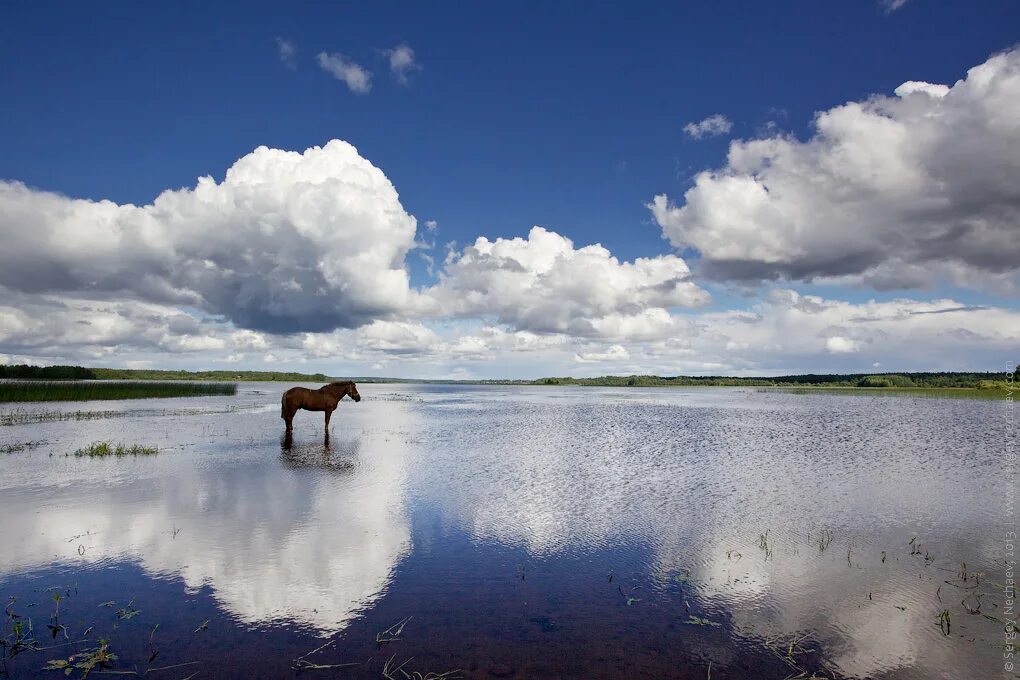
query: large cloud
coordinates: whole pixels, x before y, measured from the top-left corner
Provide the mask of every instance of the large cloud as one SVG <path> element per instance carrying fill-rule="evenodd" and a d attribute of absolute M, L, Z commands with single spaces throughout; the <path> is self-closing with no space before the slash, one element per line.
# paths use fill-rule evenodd
<path fill-rule="evenodd" d="M 0 231 L 5 241 L 0 253 L 0 286 L 26 293 L 72 291 L 78 294 L 119 295 L 152 302 L 188 305 L 228 318 L 240 327 L 276 332 L 328 330 L 338 327 L 352 327 L 414 307 L 417 298 L 408 285 L 405 257 L 414 244 L 417 221 L 402 208 L 396 191 L 385 175 L 345 142 L 336 141 L 298 153 L 261 147 L 234 163 L 220 184 L 210 177 L 200 178 L 195 188 L 163 192 L 151 205 L 139 206 L 74 199 L 34 190 L 16 182 L 0 182 Z"/>
<path fill-rule="evenodd" d="M 147 351 L 177 353 L 266 350 L 269 344 L 264 334 L 248 330 L 239 330 L 228 324 L 190 315 L 175 307 L 125 299 L 108 301 L 81 299 L 73 296 L 35 295 L 13 292 L 0 286 L 0 349 L 14 354 L 74 361 L 86 361 Z"/>
<path fill-rule="evenodd" d="M 772 291 L 766 299 L 746 310 L 709 313 L 692 321 L 697 329 L 691 342 L 697 356 L 704 360 L 716 360 L 732 370 L 740 365 L 752 372 L 797 369 L 816 371 L 872 371 L 877 361 L 884 370 L 964 370 L 969 368 L 1005 366 L 1020 342 L 1020 312 L 999 307 L 967 305 L 953 299 L 921 300 L 903 299 L 854 303 L 780 289 Z"/>
<path fill-rule="evenodd" d="M 440 283 L 429 292 L 445 313 L 454 316 L 491 316 L 517 329 L 545 333 L 566 333 L 577 336 L 596 336 L 612 318 L 641 316 L 649 310 L 703 305 L 709 301 L 709 295 L 691 281 L 689 268 L 681 258 L 667 255 L 621 263 L 602 245 L 591 245 L 576 249 L 569 239 L 540 227 L 533 227 L 527 238 L 499 239 L 492 241 L 482 237 L 459 253 L 450 253 Z"/>
<path fill-rule="evenodd" d="M 634 316 L 612 315 L 593 320 L 594 334 L 586 336 L 512 329 L 500 324 L 469 319 L 440 324 L 433 321 L 379 320 L 355 329 L 280 335 L 237 329 L 230 324 L 186 314 L 173 307 L 129 301 L 101 302 L 54 296 L 15 296 L 0 305 L 0 353 L 0 362 L 79 363 L 136 367 L 229 368 L 239 365 L 274 370 L 288 366 L 340 375 L 489 378 L 652 373 L 663 375 L 700 373 L 757 375 L 798 372 L 849 372 L 927 370 L 993 370 L 1015 360 L 1015 348 L 1020 345 L 1020 312 L 1001 307 L 969 304 L 953 299 L 850 302 L 800 294 L 791 290 L 774 290 L 762 300 L 738 310 L 686 312 L 652 308 Z"/>
<path fill-rule="evenodd" d="M 895 97 L 878 96 L 832 108 L 816 115 L 814 136 L 803 142 L 786 135 L 731 143 L 725 168 L 699 174 L 680 207 L 671 205 L 666 195 L 656 196 L 650 207 L 665 236 L 677 247 L 693 247 L 701 253 L 704 273 L 719 279 L 806 279 L 837 277 L 886 289 L 928 286 L 940 275 L 956 284 L 1015 292 L 1020 264 L 1020 49 L 997 55 L 969 71 L 966 78 L 951 87 L 911 81 L 897 88 Z"/>

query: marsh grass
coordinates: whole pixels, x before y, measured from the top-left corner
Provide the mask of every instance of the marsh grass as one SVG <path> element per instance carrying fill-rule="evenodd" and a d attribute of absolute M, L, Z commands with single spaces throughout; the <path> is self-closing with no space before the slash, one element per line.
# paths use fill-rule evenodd
<path fill-rule="evenodd" d="M 29 411 L 16 410 L 0 414 L 0 426 L 10 426 L 36 424 L 50 422 L 95 420 L 128 415 L 128 412 L 108 411 L 57 411 L 53 410 L 41 411 Z"/>
<path fill-rule="evenodd" d="M 45 441 L 39 440 L 35 441 L 18 442 L 0 445 L 0 454 L 11 454 L 34 449 L 46 443 Z"/>
<path fill-rule="evenodd" d="M 236 383 L 137 382 L 121 381 L 0 381 L 0 402 L 82 401 L 212 396 L 235 395 L 237 390 Z"/>
<path fill-rule="evenodd" d="M 766 561 L 772 557 L 774 545 L 774 539 L 770 540 L 770 534 L 771 530 L 767 529 L 765 533 L 761 534 L 759 538 L 759 548 L 764 552 L 764 556 Z"/>
<path fill-rule="evenodd" d="M 834 532 L 826 528 L 821 530 L 819 534 L 818 545 L 820 553 L 824 553 L 834 539 Z"/>
<path fill-rule="evenodd" d="M 112 456 L 116 457 L 148 455 L 154 455 L 159 452 L 158 448 L 154 447 L 135 444 L 131 445 L 117 444 L 115 445 L 110 442 L 95 442 L 85 447 L 80 448 L 72 454 L 76 457 L 80 457 L 99 458 Z"/>
<path fill-rule="evenodd" d="M 399 640 L 403 630 L 407 623 L 411 620 L 412 616 L 408 616 L 385 630 L 377 633 L 376 642 L 380 644 L 385 644 Z"/>
<path fill-rule="evenodd" d="M 951 614 L 949 609 L 944 609 L 939 613 L 938 624 L 944 636 L 949 636 L 951 633 Z"/>
<path fill-rule="evenodd" d="M 128 417 L 157 417 L 192 416 L 231 414 L 241 412 L 245 407 L 229 404 L 226 408 L 214 409 L 136 409 L 117 411 L 112 410 L 98 411 L 87 410 L 65 411 L 57 410 L 17 409 L 0 414 L 0 426 L 11 426 L 70 421 L 86 421 Z"/>
<path fill-rule="evenodd" d="M 711 620 L 693 615 L 689 615 L 687 620 L 685 623 L 692 625 L 715 627 L 719 627 L 723 624 Z"/>
<path fill-rule="evenodd" d="M 412 661 L 414 657 L 410 657 L 400 664 L 396 666 L 392 665 L 397 655 L 392 655 L 384 664 L 382 672 L 383 677 L 389 680 L 452 680 L 456 678 L 462 678 L 460 669 L 456 669 L 440 673 L 434 672 L 408 671 L 404 668 Z"/>

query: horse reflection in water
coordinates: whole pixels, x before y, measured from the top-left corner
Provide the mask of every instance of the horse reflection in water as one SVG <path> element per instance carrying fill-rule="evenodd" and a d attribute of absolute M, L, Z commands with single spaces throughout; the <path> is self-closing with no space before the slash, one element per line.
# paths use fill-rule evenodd
<path fill-rule="evenodd" d="M 356 402 L 360 402 L 361 398 L 354 381 L 344 381 L 331 383 L 316 390 L 300 387 L 295 387 L 288 390 L 283 394 L 281 402 L 281 417 L 285 420 L 287 434 L 293 432 L 293 418 L 298 410 L 321 411 L 325 414 L 326 436 L 328 440 L 328 429 L 332 413 L 343 398 L 347 395 Z"/>
<path fill-rule="evenodd" d="M 327 430 L 323 444 L 315 444 L 308 442 L 298 443 L 295 447 L 292 431 L 286 431 L 281 440 L 281 454 L 286 467 L 293 469 L 304 468 L 317 468 L 334 472 L 353 472 L 358 466 L 358 458 L 361 444 L 360 439 L 353 438 L 349 439 L 342 438 L 334 443 Z"/>

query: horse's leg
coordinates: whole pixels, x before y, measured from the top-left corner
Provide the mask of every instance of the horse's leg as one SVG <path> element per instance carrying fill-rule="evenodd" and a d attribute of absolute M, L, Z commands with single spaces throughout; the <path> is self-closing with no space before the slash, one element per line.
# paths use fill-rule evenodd
<path fill-rule="evenodd" d="M 325 425 L 326 435 L 328 438 L 328 430 L 331 417 L 333 409 L 327 407 L 325 411 Z"/>
<path fill-rule="evenodd" d="M 289 403 L 288 395 L 286 392 L 281 399 L 281 417 L 285 422 L 286 432 L 292 432 L 292 422 L 295 410 L 293 408 Z"/>

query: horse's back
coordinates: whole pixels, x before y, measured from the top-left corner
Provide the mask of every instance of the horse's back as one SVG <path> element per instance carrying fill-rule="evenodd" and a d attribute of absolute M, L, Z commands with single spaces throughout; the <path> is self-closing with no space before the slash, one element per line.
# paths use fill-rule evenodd
<path fill-rule="evenodd" d="M 302 387 L 294 387 L 284 392 L 282 399 L 283 403 L 289 405 L 293 408 L 298 408 L 313 411 L 321 411 L 326 409 L 326 399 L 321 391 Z"/>

